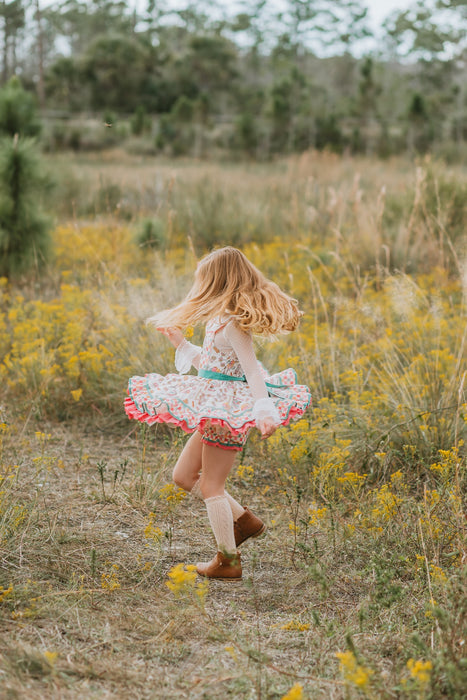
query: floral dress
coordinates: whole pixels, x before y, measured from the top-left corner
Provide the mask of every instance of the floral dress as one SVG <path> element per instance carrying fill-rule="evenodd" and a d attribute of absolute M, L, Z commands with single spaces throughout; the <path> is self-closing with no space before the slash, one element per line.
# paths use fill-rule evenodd
<path fill-rule="evenodd" d="M 148 424 L 163 423 L 178 427 L 188 433 L 199 431 L 204 434 L 207 442 L 218 443 L 208 432 L 217 427 L 230 435 L 231 449 L 236 449 L 243 444 L 250 429 L 256 425 L 255 405 L 257 401 L 245 377 L 245 367 L 240 363 L 238 355 L 233 347 L 222 347 L 218 341 L 218 333 L 228 324 L 219 318 L 207 322 L 205 338 L 201 350 L 188 343 L 199 357 L 198 376 L 174 373 L 164 376 L 154 373 L 131 377 L 128 386 L 128 396 L 125 401 L 125 410 L 129 418 L 136 419 Z M 274 405 L 274 413 L 279 424 L 286 425 L 303 414 L 312 399 L 307 386 L 298 384 L 295 371 L 290 368 L 271 376 L 255 358 L 253 372 L 260 373 Z M 181 369 L 188 372 L 189 366 Z"/>

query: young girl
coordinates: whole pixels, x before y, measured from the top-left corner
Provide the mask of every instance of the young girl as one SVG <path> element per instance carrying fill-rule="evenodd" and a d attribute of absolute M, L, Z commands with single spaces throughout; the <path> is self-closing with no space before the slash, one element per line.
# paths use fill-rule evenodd
<path fill-rule="evenodd" d="M 234 462 L 236 452 L 241 451 L 251 428 L 257 427 L 263 439 L 269 437 L 277 428 L 302 415 L 312 399 L 308 387 L 296 384 L 296 373 L 291 369 L 269 376 L 255 356 L 251 334 L 270 336 L 296 330 L 301 314 L 296 301 L 267 279 L 237 248 L 225 247 L 212 252 L 201 260 L 197 267 L 194 284 L 184 301 L 174 308 L 164 311 L 148 320 L 176 347 L 175 366 L 179 373 L 163 376 L 156 374 L 130 378 L 125 408 L 128 417 L 151 424 L 160 422 L 179 427 L 191 434 L 174 468 L 173 479 L 178 486 L 204 500 L 217 545 L 217 553 L 211 561 L 197 564 L 197 573 L 211 578 L 241 579 L 242 571 L 238 546 L 247 539 L 262 534 L 266 528 L 262 521 L 225 491 L 225 482 Z M 206 332 L 202 349 L 184 339 L 182 330 L 199 322 L 206 322 Z M 197 376 L 186 375 L 192 365 L 199 371 Z"/>

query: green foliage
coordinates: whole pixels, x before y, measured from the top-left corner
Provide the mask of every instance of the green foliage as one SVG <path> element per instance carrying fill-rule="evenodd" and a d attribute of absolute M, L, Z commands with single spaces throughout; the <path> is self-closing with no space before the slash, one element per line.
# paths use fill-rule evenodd
<path fill-rule="evenodd" d="M 46 94 L 51 103 L 55 106 L 67 109 L 74 111 L 82 108 L 82 84 L 83 78 L 78 60 L 74 57 L 58 57 L 46 72 L 45 79 Z"/>
<path fill-rule="evenodd" d="M 243 112 L 238 118 L 236 122 L 236 137 L 240 148 L 245 151 L 248 155 L 253 156 L 255 153 L 259 143 L 259 136 L 256 121 L 254 115 L 249 112 Z"/>
<path fill-rule="evenodd" d="M 182 123 L 188 123 L 192 121 L 194 114 L 194 104 L 192 100 L 185 96 L 181 95 L 176 102 L 171 110 L 171 114 L 175 122 Z"/>
<path fill-rule="evenodd" d="M 176 157 L 185 155 L 189 153 L 193 147 L 194 137 L 193 129 L 190 123 L 185 120 L 190 112 L 192 115 L 192 103 L 187 98 L 181 97 L 175 106 L 175 114 L 164 115 L 159 119 L 158 131 L 155 142 L 158 149 L 169 152 L 168 154 Z"/>
<path fill-rule="evenodd" d="M 136 235 L 136 240 L 139 246 L 144 249 L 149 248 L 159 250 L 163 250 L 167 247 L 168 237 L 166 226 L 163 220 L 159 218 L 146 218 L 141 221 L 138 227 Z"/>
<path fill-rule="evenodd" d="M 316 121 L 316 134 L 315 145 L 318 150 L 328 149 L 335 152 L 341 152 L 344 144 L 344 138 L 336 117 L 336 115 L 331 114 L 322 117 L 318 117 Z"/>
<path fill-rule="evenodd" d="M 36 109 L 35 100 L 32 94 L 23 89 L 19 80 L 14 76 L 0 91 L 0 135 L 7 135 L 12 137 L 16 134 L 23 136 L 37 136 L 40 132 L 41 126 L 36 113 Z"/>
<path fill-rule="evenodd" d="M 133 116 L 130 121 L 130 125 L 132 134 L 138 136 L 151 129 L 151 120 L 148 116 L 145 107 L 142 105 L 138 105 Z"/>
<path fill-rule="evenodd" d="M 281 151 L 286 150 L 289 142 L 289 131 L 293 114 L 292 97 L 293 86 L 290 80 L 286 79 L 274 85 L 271 90 L 271 108 L 272 130 L 271 138 L 274 151 Z"/>
<path fill-rule="evenodd" d="M 132 37 L 110 34 L 106 34 L 97 38 L 94 43 L 90 45 L 83 61 L 83 76 L 90 88 L 92 106 L 97 109 L 105 108 L 123 112 L 135 109 L 141 102 L 141 97 L 144 92 L 145 67 L 150 59 L 150 49 Z"/>
<path fill-rule="evenodd" d="M 0 142 L 0 275 L 8 277 L 21 273 L 33 264 L 40 264 L 45 261 L 49 247 L 49 222 L 40 210 L 39 203 L 41 194 L 47 188 L 47 183 L 42 174 L 36 150 L 32 140 L 3 138 Z"/>

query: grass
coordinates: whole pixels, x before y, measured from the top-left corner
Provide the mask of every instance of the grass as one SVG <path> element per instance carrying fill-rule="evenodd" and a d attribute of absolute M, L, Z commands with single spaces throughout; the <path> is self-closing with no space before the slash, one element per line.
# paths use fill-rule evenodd
<path fill-rule="evenodd" d="M 216 698 L 437 700 L 463 697 L 466 682 L 465 519 L 467 413 L 465 343 L 465 173 L 426 161 L 418 172 L 402 160 L 385 164 L 315 155 L 267 166 L 144 162 L 128 158 L 117 167 L 114 153 L 107 162 L 78 158 L 62 176 L 62 186 L 82 177 L 71 222 L 63 218 L 54 233 L 55 256 L 43 271 L 1 287 L 0 339 L 2 384 L 0 486 L 0 696 L 8 698 Z M 202 228 L 214 212 L 217 222 L 208 235 L 225 244 L 233 230 L 241 231 L 244 250 L 265 272 L 299 298 L 305 314 L 300 331 L 257 349 L 268 368 L 294 367 L 313 392 L 314 406 L 304 419 L 262 443 L 253 434 L 230 479 L 229 490 L 268 522 L 268 535 L 241 548 L 245 575 L 241 583 L 201 582 L 188 567 L 215 551 L 203 505 L 171 486 L 171 470 L 186 438 L 161 427 L 150 430 L 128 423 L 120 410 L 127 376 L 146 371 L 171 372 L 173 357 L 165 341 L 142 323 L 156 309 L 176 302 L 188 286 L 197 256 L 210 243 Z M 140 218 L 153 214 L 168 228 L 168 246 L 143 251 L 133 238 Z M 128 190 L 125 216 L 121 207 L 91 213 L 89 199 L 105 178 L 116 193 Z M 57 171 L 65 167 L 60 158 L 52 161 Z M 146 205 L 135 193 L 147 192 Z M 160 193 L 155 212 L 150 201 Z"/>

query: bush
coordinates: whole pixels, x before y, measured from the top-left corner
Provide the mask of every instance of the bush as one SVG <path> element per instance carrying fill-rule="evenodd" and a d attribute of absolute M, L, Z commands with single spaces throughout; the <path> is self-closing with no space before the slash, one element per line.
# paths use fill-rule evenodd
<path fill-rule="evenodd" d="M 138 228 L 136 236 L 136 241 L 141 248 L 164 249 L 166 248 L 168 240 L 167 230 L 163 220 L 159 218 L 146 218 L 141 221 Z"/>
<path fill-rule="evenodd" d="M 136 136 L 142 135 L 145 131 L 146 132 L 150 131 L 151 127 L 151 118 L 147 116 L 146 110 L 143 105 L 139 105 L 136 110 L 130 121 L 131 133 Z"/>

